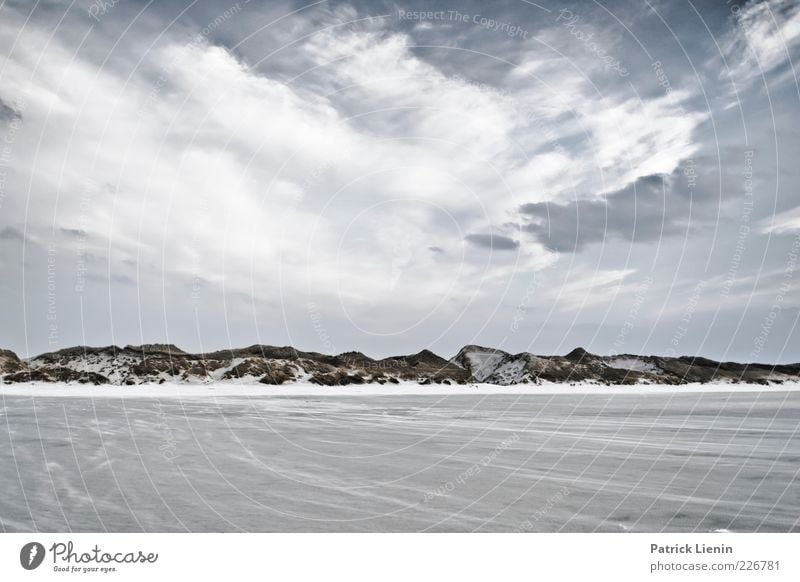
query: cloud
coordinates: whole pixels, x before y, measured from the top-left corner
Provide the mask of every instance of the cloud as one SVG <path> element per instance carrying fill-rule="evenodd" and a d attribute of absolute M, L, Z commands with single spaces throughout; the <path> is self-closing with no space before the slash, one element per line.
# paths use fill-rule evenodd
<path fill-rule="evenodd" d="M 0 120 L 4 120 L 8 121 L 22 116 L 14 108 L 10 106 L 0 97 Z"/>
<path fill-rule="evenodd" d="M 733 11 L 735 27 L 722 40 L 723 52 L 732 64 L 731 73 L 736 80 L 745 83 L 757 80 L 763 75 L 775 72 L 787 65 L 800 47 L 800 5 L 791 0 L 752 0 L 740 8 L 737 5 Z M 794 71 L 785 71 L 784 80 L 794 77 Z M 770 84 L 774 86 L 775 79 Z"/>
<path fill-rule="evenodd" d="M 596 270 L 590 273 L 572 272 L 567 274 L 567 279 L 558 288 L 544 289 L 540 294 L 540 298 L 545 298 L 556 301 L 561 309 L 568 311 L 585 308 L 612 301 L 618 296 L 625 296 L 636 288 L 637 283 L 627 279 L 634 273 L 634 269 L 614 269 L 612 270 Z"/>
<path fill-rule="evenodd" d="M 25 237 L 23 233 L 16 228 L 12 227 L 5 227 L 0 230 L 0 239 L 7 240 L 11 240 L 24 241 Z"/>
<path fill-rule="evenodd" d="M 106 283 L 136 280 L 145 295 L 166 280 L 179 289 L 201 280 L 207 296 L 222 289 L 228 296 L 299 303 L 312 292 L 322 305 L 343 305 L 352 321 L 370 321 L 374 313 L 404 302 L 409 321 L 447 301 L 466 303 L 475 290 L 458 282 L 487 269 L 484 259 L 426 251 L 452 247 L 477 225 L 504 218 L 509 202 L 491 206 L 493 192 L 485 187 L 488 177 L 480 162 L 507 147 L 505 133 L 512 121 L 500 96 L 446 76 L 412 56 L 398 35 L 377 35 L 367 31 L 344 31 L 338 36 L 320 32 L 305 49 L 313 56 L 340 57 L 324 67 L 327 80 L 353 89 L 330 97 L 314 90 L 314 84 L 288 83 L 254 68 L 227 49 L 202 40 L 167 39 L 151 51 L 133 74 L 110 66 L 98 71 L 91 62 L 71 56 L 69 44 L 54 38 L 34 82 L 29 83 L 25 130 L 15 145 L 15 156 L 22 161 L 8 181 L 23 188 L 32 174 L 38 175 L 28 217 L 28 229 L 48 238 L 55 212 L 58 233 L 82 233 L 59 241 L 64 256 L 90 255 L 102 258 L 86 277 L 103 277 L 103 265 L 114 264 Z M 35 27 L 19 36 L 20 52 L 39 44 L 42 34 Z M 25 67 L 19 62 L 8 67 L 11 87 L 24 85 Z M 21 221 L 24 209 L 15 198 L 1 220 Z M 510 276 L 511 269 L 487 267 L 498 280 Z M 37 166 L 54 168 L 53 173 L 40 173 L 30 165 L 35 158 Z M 317 53 L 315 47 L 330 47 L 331 53 Z M 353 107 L 363 107 L 355 117 L 348 113 Z"/>
<path fill-rule="evenodd" d="M 762 220 L 760 225 L 763 233 L 768 234 L 772 233 L 781 234 L 790 233 L 796 231 L 800 231 L 800 207 L 797 207 L 778 214 L 770 218 Z"/>
<path fill-rule="evenodd" d="M 469 234 L 465 236 L 465 240 L 475 246 L 480 248 L 484 248 L 494 250 L 517 250 L 521 246 L 519 242 L 503 235 L 493 234 Z"/>
<path fill-rule="evenodd" d="M 691 202 L 671 191 L 669 184 L 670 180 L 658 175 L 641 177 L 634 184 L 600 199 L 576 200 L 569 203 L 528 203 L 520 207 L 520 214 L 530 220 L 522 228 L 533 234 L 536 240 L 550 249 L 562 253 L 570 253 L 582 250 L 586 245 L 616 239 L 633 243 L 655 241 L 665 236 L 686 232 Z"/>
<path fill-rule="evenodd" d="M 495 17 L 529 30 L 528 38 L 511 38 L 465 22 L 414 27 L 365 2 L 314 5 L 293 13 L 290 4 L 246 5 L 227 21 L 208 27 L 229 6 L 211 2 L 195 6 L 167 28 L 180 9 L 156 2 L 140 17 L 138 5 L 121 3 L 96 22 L 54 3 L 41 4 L 31 15 L 7 4 L 2 10 L 0 44 L 5 54 L 0 115 L 7 119 L 14 105 L 24 117 L 2 168 L 0 235 L 7 242 L 23 229 L 40 250 L 26 254 L 25 274 L 44 275 L 47 243 L 57 244 L 60 313 L 82 313 L 71 287 L 79 267 L 97 296 L 84 300 L 87 336 L 107 344 L 111 319 L 115 334 L 137 341 L 169 332 L 173 341 L 218 346 L 222 338 L 292 343 L 319 349 L 320 325 L 344 348 L 396 351 L 442 341 L 447 350 L 484 331 L 501 342 L 532 279 L 551 274 L 541 309 L 556 322 L 548 333 L 556 346 L 565 336 L 563 312 L 584 305 L 587 284 L 602 290 L 589 298 L 598 307 L 640 281 L 628 273 L 651 268 L 656 259 L 680 256 L 680 237 L 688 237 L 689 247 L 722 254 L 708 269 L 727 270 L 736 240 L 724 228 L 740 226 L 743 161 L 740 120 L 715 99 L 717 70 L 696 72 L 680 58 L 668 59 L 672 40 L 648 10 L 639 10 L 624 29 L 602 9 L 581 6 L 581 26 L 631 73 L 623 80 L 552 15 L 525 5 L 497 5 Z M 753 171 L 759 198 L 752 218 L 761 227 L 771 211 L 788 212 L 797 179 L 791 163 L 781 163 L 780 193 L 767 151 L 792 159 L 796 105 L 783 94 L 742 113 L 756 154 Z M 667 96 L 633 38 L 652 39 L 674 89 Z M 756 40 L 771 72 L 766 83 L 786 69 L 772 40 Z M 717 47 L 697 36 L 684 45 L 692 62 L 707 60 Z M 779 15 L 777 33 L 794 48 L 795 10 L 790 6 Z M 746 5 L 751 30 L 769 32 L 760 7 Z M 41 311 L 35 279 L 25 286 L 30 315 Z M 4 266 L 20 263 L 15 243 L 0 248 Z M 697 166 L 697 186 L 689 192 L 684 174 L 690 157 Z M 539 332 L 512 337 L 513 349 L 527 349 Z M 18 299 L 10 275 L 0 299 L 10 306 Z M 63 337 L 83 341 L 81 324 L 69 328 L 61 318 Z M 762 121 L 767 105 L 776 109 L 774 136 Z M 40 328 L 29 324 L 31 345 L 47 344 Z M 0 328 L 20 330 L 23 323 L 7 321 L 21 310 L 10 310 Z M 725 10 L 710 13 L 714 30 L 723 29 Z M 693 254 L 680 264 L 703 270 L 706 263 Z M 628 243 L 659 242 L 659 256 L 646 243 L 622 253 Z M 476 15 L 486 7 L 476 1 L 459 9 Z M 775 228 L 793 228 L 795 216 L 787 213 Z M 613 256 L 599 258 L 601 241 L 613 246 Z M 741 259 L 742 277 L 758 268 Z M 746 243 L 756 253 L 760 229 Z M 309 317 L 310 302 L 317 306 L 319 320 Z"/>

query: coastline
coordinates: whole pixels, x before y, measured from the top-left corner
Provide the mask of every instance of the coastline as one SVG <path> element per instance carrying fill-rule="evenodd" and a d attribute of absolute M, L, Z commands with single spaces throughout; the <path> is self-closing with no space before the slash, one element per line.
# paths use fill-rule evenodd
<path fill-rule="evenodd" d="M 394 385 L 366 384 L 342 386 L 321 386 L 308 383 L 296 383 L 273 386 L 256 383 L 246 384 L 213 382 L 185 384 L 170 383 L 121 386 L 110 385 L 92 386 L 78 384 L 32 383 L 0 384 L 0 396 L 110 398 L 192 398 L 288 396 L 400 396 L 429 395 L 433 396 L 494 395 L 624 394 L 631 395 L 698 393 L 789 392 L 800 391 L 800 382 L 787 382 L 767 385 L 739 383 L 693 383 L 681 385 L 642 384 L 630 385 L 602 385 L 583 383 L 568 384 L 556 383 L 501 385 L 488 384 L 446 385 L 433 384 L 423 385 L 412 382 L 404 382 Z"/>

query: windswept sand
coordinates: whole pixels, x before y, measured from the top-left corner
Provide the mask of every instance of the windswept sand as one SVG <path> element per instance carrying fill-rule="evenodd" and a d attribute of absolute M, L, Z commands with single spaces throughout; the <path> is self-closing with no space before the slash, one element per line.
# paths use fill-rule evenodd
<path fill-rule="evenodd" d="M 800 531 L 800 423 L 800 392 L 783 388 L 705 386 L 673 388 L 531 387 L 508 394 L 488 393 L 502 388 L 393 387 L 397 395 L 375 387 L 341 388 L 348 396 L 335 395 L 331 389 L 300 387 L 312 393 L 298 394 L 295 387 L 167 386 L 104 388 L 42 386 L 24 387 L 23 394 L 4 393 L 0 399 L 0 530 L 14 531 Z"/>

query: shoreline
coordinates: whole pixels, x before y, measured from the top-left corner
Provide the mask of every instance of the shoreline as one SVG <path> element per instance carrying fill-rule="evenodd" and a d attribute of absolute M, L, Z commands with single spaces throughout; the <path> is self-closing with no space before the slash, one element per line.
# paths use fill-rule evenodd
<path fill-rule="evenodd" d="M 787 382 L 767 385 L 738 383 L 698 383 L 679 385 L 644 384 L 630 385 L 563 384 L 557 383 L 503 385 L 485 384 L 453 385 L 422 385 L 412 382 L 393 385 L 368 384 L 341 386 L 321 386 L 308 383 L 299 383 L 280 385 L 218 383 L 198 384 L 142 384 L 133 386 L 62 384 L 52 383 L 0 384 L 0 396 L 119 398 L 210 398 L 233 396 L 267 397 L 272 396 L 404 396 L 427 395 L 434 396 L 495 395 L 625 394 L 632 395 L 674 394 L 706 392 L 712 393 L 738 392 L 787 392 L 800 391 L 800 382 Z"/>

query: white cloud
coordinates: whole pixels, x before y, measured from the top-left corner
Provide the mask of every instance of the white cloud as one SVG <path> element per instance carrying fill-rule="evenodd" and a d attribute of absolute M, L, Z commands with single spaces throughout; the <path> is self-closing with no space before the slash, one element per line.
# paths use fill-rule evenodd
<path fill-rule="evenodd" d="M 800 206 L 792 209 L 785 211 L 767 219 L 761 221 L 761 228 L 763 233 L 767 234 L 771 233 L 782 234 L 796 231 L 800 231 Z"/>
<path fill-rule="evenodd" d="M 791 0 L 752 0 L 739 9 L 734 11 L 736 27 L 724 38 L 722 46 L 732 67 L 731 75 L 739 82 L 749 82 L 761 78 L 761 74 L 767 74 L 774 71 L 793 57 L 800 46 L 800 5 Z"/>
<path fill-rule="evenodd" d="M 160 301 L 165 288 L 184 305 L 194 279 L 229 297 L 246 322 L 248 299 L 269 312 L 271 326 L 289 311 L 302 318 L 310 295 L 332 327 L 345 320 L 378 333 L 395 331 L 431 315 L 435 332 L 451 326 L 470 305 L 478 305 L 469 334 L 486 324 L 502 338 L 532 274 L 552 266 L 558 258 L 516 225 L 516 209 L 529 202 L 561 202 L 620 190 L 649 174 L 671 174 L 683 158 L 696 154 L 698 129 L 706 117 L 691 111 L 694 94 L 677 89 L 669 97 L 639 98 L 614 77 L 611 94 L 592 83 L 607 73 L 602 62 L 561 28 L 543 38 L 558 39 L 572 64 L 533 42 L 515 44 L 522 66 L 472 70 L 457 58 L 446 65 L 413 49 L 414 40 L 385 21 L 329 28 L 277 51 L 274 58 L 286 61 L 260 63 L 209 42 L 188 42 L 169 30 L 151 52 L 115 55 L 103 68 L 74 47 L 75 40 L 32 25 L 22 28 L 12 19 L 0 25 L 0 44 L 19 43 L 5 61 L 0 96 L 7 104 L 27 92 L 23 130 L 14 144 L 14 164 L 6 183 L 0 228 L 27 226 L 32 241 L 47 242 L 52 228 L 85 229 L 95 278 L 116 292 L 115 275 L 140 284 L 143 303 Z M 636 264 L 623 263 L 628 248 L 611 253 L 618 263 L 564 260 L 550 288 L 538 292 L 530 305 L 532 330 L 540 308 L 560 322 L 563 312 L 606 304 L 635 287 L 629 275 L 653 259 L 643 251 Z M 344 7 L 335 13 L 325 12 L 305 27 L 286 22 L 285 28 L 304 32 L 363 15 Z M 501 252 L 464 243 L 468 234 L 490 234 L 520 242 Z M 60 239 L 62 260 L 71 261 L 76 242 Z M 617 31 L 602 35 L 616 55 L 622 48 Z M 775 229 L 795 227 L 795 215 L 786 215 Z M 488 71 L 491 85 L 468 80 Z M 788 23 L 779 34 L 795 38 Z M 413 336 L 408 342 L 425 344 L 425 336 Z"/>
<path fill-rule="evenodd" d="M 171 42 L 149 54 L 139 71 L 97 70 L 54 40 L 44 49 L 35 28 L 19 35 L 20 55 L 37 48 L 47 52 L 30 86 L 29 135 L 41 128 L 43 140 L 20 148 L 20 157 L 38 164 L 18 171 L 19 183 L 36 174 L 40 191 L 59 191 L 58 222 L 68 227 L 84 223 L 100 249 L 108 239 L 115 259 L 158 265 L 182 277 L 197 275 L 243 292 L 253 288 L 272 294 L 275 284 L 270 275 L 280 270 L 290 292 L 345 276 L 336 293 L 358 300 L 366 296 L 390 304 L 395 298 L 385 292 L 385 279 L 369 273 L 388 269 L 393 289 L 403 289 L 406 299 L 422 301 L 445 292 L 470 295 L 452 286 L 452 275 L 425 248 L 457 249 L 458 261 L 451 265 L 464 277 L 486 272 L 485 258 L 461 247 L 466 232 L 503 232 L 520 203 L 596 191 L 598 171 L 605 178 L 606 190 L 616 189 L 644 174 L 669 171 L 691 150 L 690 139 L 698 118 L 678 115 L 667 101 L 606 103 L 586 95 L 575 97 L 587 143 L 568 153 L 539 137 L 540 152 L 518 165 L 529 135 L 543 133 L 531 111 L 521 105 L 534 94 L 528 86 L 509 93 L 449 76 L 411 54 L 405 35 L 371 30 L 325 31 L 313 36 L 302 49 L 320 66 L 314 74 L 328 81 L 330 92 L 323 95 L 298 81 L 291 84 L 257 73 L 223 48 L 200 42 Z M 365 207 L 393 200 L 407 200 L 407 208 L 376 212 L 373 221 L 360 225 L 365 246 L 341 253 L 345 234 Z M 96 195 L 88 210 L 77 202 L 86 177 L 111 188 L 113 195 Z M 533 243 L 524 243 L 517 261 L 529 267 L 548 264 L 547 253 Z M 486 281 L 504 280 L 514 271 L 507 258 L 493 256 Z M 23 87 L 28 63 L 10 61 L 7 87 Z M 36 197 L 33 222 L 53 214 L 51 196 Z M 401 224 L 409 246 L 399 259 L 391 224 Z M 559 108 L 559 96 L 538 95 L 538 109 Z M 561 124 L 561 138 L 577 124 Z M 43 176 L 39 167 L 59 168 Z"/>
<path fill-rule="evenodd" d="M 639 177 L 656 174 L 669 174 L 677 168 L 680 162 L 694 154 L 699 149 L 693 138 L 693 133 L 706 116 L 685 111 L 680 103 L 688 97 L 685 91 L 677 92 L 647 101 L 631 99 L 619 104 L 593 110 L 590 105 L 584 105 L 582 121 L 589 132 L 596 165 L 602 175 L 602 193 L 618 190 L 632 183 Z"/>

